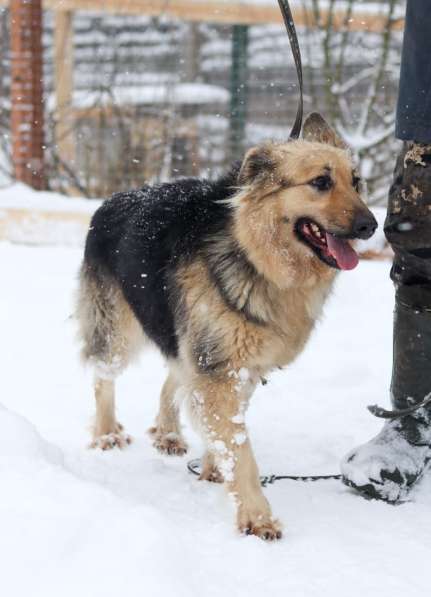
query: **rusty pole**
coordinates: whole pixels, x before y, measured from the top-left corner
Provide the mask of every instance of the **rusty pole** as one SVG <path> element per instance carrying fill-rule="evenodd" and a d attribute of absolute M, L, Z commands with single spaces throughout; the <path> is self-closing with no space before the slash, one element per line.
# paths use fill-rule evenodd
<path fill-rule="evenodd" d="M 38 190 L 46 188 L 46 183 L 44 169 L 44 132 L 43 99 L 42 11 L 41 0 L 10 0 L 11 40 L 11 113 L 12 153 L 15 178 Z"/>

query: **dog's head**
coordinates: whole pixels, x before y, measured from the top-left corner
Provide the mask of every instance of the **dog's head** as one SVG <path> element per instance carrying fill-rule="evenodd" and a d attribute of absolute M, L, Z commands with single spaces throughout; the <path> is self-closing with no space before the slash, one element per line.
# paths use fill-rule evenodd
<path fill-rule="evenodd" d="M 314 273 L 319 276 L 332 274 L 335 269 L 353 269 L 359 261 L 351 243 L 355 239 L 367 239 L 373 234 L 378 224 L 360 196 L 360 181 L 346 146 L 320 115 L 313 113 L 304 122 L 303 139 L 283 144 L 266 144 L 249 149 L 244 159 L 238 177 L 240 189 L 233 202 L 236 206 L 235 231 L 238 239 L 259 271 L 279 283 L 284 274 L 303 279 Z"/>

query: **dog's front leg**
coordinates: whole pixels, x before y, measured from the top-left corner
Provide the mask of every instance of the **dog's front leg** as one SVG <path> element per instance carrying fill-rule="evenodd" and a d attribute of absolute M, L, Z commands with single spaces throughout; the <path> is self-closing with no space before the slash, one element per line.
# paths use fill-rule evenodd
<path fill-rule="evenodd" d="M 279 539 L 281 535 L 280 524 L 273 519 L 270 506 L 262 491 L 258 470 L 251 447 L 244 421 L 244 412 L 255 384 L 250 377 L 244 378 L 243 371 L 239 373 L 231 372 L 225 376 L 202 375 L 193 383 L 192 402 L 193 414 L 207 442 L 209 451 L 214 457 L 215 463 L 224 480 L 228 493 L 234 497 L 237 510 L 237 521 L 239 530 L 244 533 L 256 535 L 267 540 Z"/>

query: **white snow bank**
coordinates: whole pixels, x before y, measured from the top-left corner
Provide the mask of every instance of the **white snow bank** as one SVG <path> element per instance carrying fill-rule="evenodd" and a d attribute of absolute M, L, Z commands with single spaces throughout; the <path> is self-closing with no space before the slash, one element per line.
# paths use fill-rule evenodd
<path fill-rule="evenodd" d="M 102 202 L 98 200 L 91 200 L 65 196 L 58 193 L 43 191 L 44 192 L 35 191 L 22 183 L 16 183 L 0 190 L 0 238 L 16 243 L 43 245 L 83 246 L 89 223 L 92 214 Z"/>
<path fill-rule="evenodd" d="M 139 595 L 148 578 L 149 566 L 158 579 L 148 594 L 161 597 L 174 592 L 182 580 L 165 574 L 166 549 L 177 558 L 182 557 L 175 536 L 170 538 L 171 524 L 153 506 L 131 499 L 127 504 L 103 483 L 88 480 L 78 466 L 64 466 L 61 450 L 45 441 L 30 422 L 0 407 L 0 458 L 1 492 L 0 523 L 2 531 L 0 535 L 0 559 L 2 563 L 1 586 L 9 597 L 21 597 L 26 594 L 51 596 L 102 595 L 106 597 L 118 594 L 133 570 L 138 571 L 138 576 L 134 575 L 135 591 L 128 585 L 128 595 Z M 106 566 L 112 568 L 107 574 Z M 185 591 L 174 593 L 186 595 Z"/>
<path fill-rule="evenodd" d="M 5 239 L 14 243 L 41 246 L 83 246 L 87 234 L 90 217 L 84 218 L 75 218 L 63 217 L 63 212 L 59 212 L 58 219 L 46 218 L 43 212 L 31 211 L 18 214 L 18 217 L 12 217 L 10 212 L 2 212 L 0 209 L 0 239 Z M 66 212 L 66 216 L 71 215 Z"/>
<path fill-rule="evenodd" d="M 34 471 L 35 466 L 45 465 L 50 464 L 61 465 L 63 460 L 61 451 L 56 447 L 43 440 L 34 426 L 24 418 L 18 416 L 5 408 L 0 403 L 0 443 L 3 447 L 0 451 L 0 477 L 2 478 L 9 472 L 18 473 L 20 469 L 27 472 Z"/>
<path fill-rule="evenodd" d="M 24 184 L 20 183 L 15 183 L 0 190 L 0 210 L 8 208 L 56 212 L 76 212 L 88 214 L 92 214 L 101 203 L 101 200 L 91 200 L 73 197 L 68 197 L 59 193 L 47 191 L 36 191 Z"/>

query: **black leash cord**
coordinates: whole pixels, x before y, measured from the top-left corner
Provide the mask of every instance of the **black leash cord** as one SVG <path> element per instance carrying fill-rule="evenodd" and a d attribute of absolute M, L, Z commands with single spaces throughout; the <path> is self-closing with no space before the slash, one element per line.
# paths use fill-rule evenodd
<path fill-rule="evenodd" d="M 341 474 L 334 474 L 332 475 L 306 475 L 308 476 L 300 475 L 273 475 L 261 476 L 260 479 L 261 485 L 264 487 L 279 480 L 287 480 L 302 481 L 306 482 L 324 480 L 337 480 L 341 479 Z M 187 465 L 188 471 L 195 475 L 199 476 L 201 472 L 201 459 L 195 459 L 188 462 Z"/>
<path fill-rule="evenodd" d="M 297 111 L 293 126 L 289 136 L 290 139 L 298 139 L 301 131 L 303 116 L 303 79 L 301 54 L 293 18 L 288 0 L 277 0 L 281 11 L 288 36 L 296 68 L 299 87 L 299 97 Z"/>
<path fill-rule="evenodd" d="M 404 409 L 394 410 L 390 411 L 382 408 L 377 405 L 369 405 L 367 408 L 373 415 L 379 418 L 388 419 L 395 419 L 404 417 L 415 412 L 419 409 L 425 406 L 431 402 L 431 393 L 429 393 L 422 401 L 416 404 L 411 406 Z"/>

